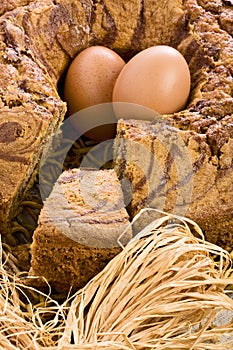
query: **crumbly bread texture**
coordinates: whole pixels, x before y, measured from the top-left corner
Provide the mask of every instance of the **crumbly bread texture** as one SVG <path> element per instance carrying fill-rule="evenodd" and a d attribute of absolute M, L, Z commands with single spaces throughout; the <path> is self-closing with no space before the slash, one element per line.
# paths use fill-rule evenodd
<path fill-rule="evenodd" d="M 12 218 L 17 214 L 23 194 L 33 181 L 33 176 L 37 171 L 41 154 L 49 144 L 53 132 L 58 128 L 65 113 L 65 105 L 57 93 L 57 89 L 68 66 L 74 56 L 86 47 L 97 44 L 104 45 L 113 49 L 127 59 L 137 52 L 150 46 L 160 44 L 170 45 L 178 49 L 184 56 L 188 62 L 192 78 L 192 87 L 188 108 L 169 117 L 176 127 L 183 131 L 190 130 L 201 140 L 211 159 L 216 161 L 216 177 L 223 179 L 215 186 L 225 186 L 226 197 L 221 198 L 220 209 L 215 208 L 215 212 L 225 212 L 230 219 L 232 214 L 230 203 L 232 183 L 223 181 L 231 170 L 231 138 L 233 130 L 232 125 L 232 60 L 233 8 L 231 0 L 206 1 L 202 0 L 171 0 L 164 2 L 153 0 L 134 0 L 130 1 L 96 0 L 41 0 L 34 1 L 26 0 L 2 1 L 0 23 L 0 207 L 0 233 L 6 232 Z M 232 234 L 225 228 L 228 235 L 228 243 Z M 204 150 L 200 151 L 197 145 L 197 153 L 203 154 Z M 217 225 L 218 237 L 222 235 Z M 222 243 L 226 244 L 226 239 L 222 237 Z"/>
<path fill-rule="evenodd" d="M 46 202 L 40 214 L 38 227 L 34 233 L 31 251 L 32 257 L 30 275 L 45 277 L 48 282 L 59 291 L 66 291 L 71 287 L 75 290 L 82 287 L 95 275 L 102 270 L 107 263 L 121 250 L 118 240 L 124 245 L 132 238 L 132 232 L 128 215 L 124 207 L 124 201 L 120 183 L 114 170 L 72 169 L 64 172 L 59 178 Z"/>
<path fill-rule="evenodd" d="M 0 158 L 0 233 L 7 233 L 11 221 L 18 213 L 23 195 L 33 182 L 34 176 L 38 170 L 41 156 L 48 146 L 52 135 L 58 128 L 65 115 L 66 107 L 59 96 L 57 89 L 70 62 L 80 51 L 89 46 L 97 44 L 104 45 L 113 49 L 127 58 L 146 47 L 165 41 L 169 42 L 171 33 L 175 32 L 183 15 L 181 1 L 173 1 L 173 5 L 167 5 L 163 8 L 159 7 L 156 1 L 147 1 L 133 0 L 129 2 L 108 0 L 103 1 L 79 0 L 12 0 L 8 1 L 2 0 L 0 11 Z"/>
<path fill-rule="evenodd" d="M 187 60 L 191 72 L 192 80 L 191 94 L 186 109 L 181 112 L 155 118 L 155 122 L 147 122 L 131 120 L 121 120 L 118 124 L 117 136 L 115 142 L 115 168 L 120 178 L 128 179 L 133 185 L 132 199 L 129 205 L 129 210 L 132 217 L 143 207 L 151 207 L 188 216 L 197 222 L 203 230 L 208 240 L 232 251 L 233 241 L 233 99 L 233 81 L 232 77 L 233 69 L 233 41 L 232 37 L 233 21 L 233 3 L 228 1 L 216 1 L 212 2 L 198 1 L 185 1 L 186 35 L 177 47 Z M 149 221 L 156 213 L 143 215 L 138 229 Z"/>
<path fill-rule="evenodd" d="M 188 217 L 197 222 L 204 232 L 208 240 L 232 251 L 233 237 L 233 210 L 232 197 L 233 193 L 232 184 L 232 168 L 222 171 L 226 164 L 232 157 L 233 141 L 229 140 L 221 149 L 221 160 L 211 153 L 211 148 L 206 139 L 205 135 L 200 135 L 190 130 L 173 129 L 166 121 L 160 123 L 131 120 L 125 121 L 121 120 L 118 125 L 118 135 L 115 141 L 115 168 L 119 177 L 130 182 L 133 188 L 127 195 L 131 200 L 128 206 L 128 210 L 132 218 L 143 208 L 154 208 L 171 213 Z M 157 212 L 152 211 L 143 213 L 134 225 L 135 230 L 140 230 L 159 215 Z"/>

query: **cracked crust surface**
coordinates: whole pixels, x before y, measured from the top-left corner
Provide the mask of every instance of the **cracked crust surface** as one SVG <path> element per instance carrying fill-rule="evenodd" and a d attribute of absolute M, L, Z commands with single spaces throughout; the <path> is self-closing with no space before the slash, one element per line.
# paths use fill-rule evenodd
<path fill-rule="evenodd" d="M 108 0 L 53 0 L 40 0 L 36 1 L 22 0 L 3 1 L 2 12 L 0 19 L 0 77 L 0 135 L 1 139 L 0 208 L 1 231 L 5 232 L 10 220 L 16 213 L 23 193 L 31 181 L 41 155 L 53 133 L 58 127 L 65 114 L 65 106 L 57 92 L 57 86 L 72 58 L 85 47 L 97 44 L 104 45 L 113 49 L 127 59 L 137 52 L 149 46 L 163 44 L 174 46 L 182 53 L 188 62 L 192 77 L 192 89 L 187 109 L 167 117 L 172 125 L 183 131 L 191 131 L 200 138 L 205 146 L 210 162 L 214 159 L 215 163 L 214 167 L 218 181 L 218 187 L 225 186 L 225 193 L 231 193 L 231 141 L 233 129 L 232 116 L 233 105 L 232 100 L 233 40 L 232 42 L 233 14 L 232 1 L 179 0 L 167 1 L 162 3 L 154 0 L 134 0 L 129 2 Z M 231 217 L 232 210 L 226 199 L 222 198 L 221 210 Z M 9 128 L 14 136 L 4 138 Z M 197 148 L 197 154 L 202 154 L 202 147 Z"/>
<path fill-rule="evenodd" d="M 188 62 L 192 78 L 192 84 L 190 98 L 186 109 L 172 115 L 163 116 L 164 120 L 163 130 L 158 131 L 158 126 L 153 123 L 132 121 L 120 121 L 115 146 L 116 169 L 119 177 L 129 179 L 133 185 L 134 191 L 129 209 L 133 217 L 143 207 L 156 207 L 162 210 L 188 216 L 197 222 L 205 232 L 207 239 L 222 246 L 227 249 L 232 250 L 233 240 L 233 205 L 231 200 L 233 193 L 233 97 L 233 41 L 232 37 L 233 19 L 233 5 L 226 1 L 198 1 L 192 0 L 183 2 L 185 7 L 184 13 L 186 21 L 186 34 L 181 42 L 176 46 Z M 178 158 L 173 153 L 172 147 L 177 146 L 171 135 L 180 140 L 188 153 L 183 160 L 183 164 L 178 164 Z M 166 138 L 166 126 L 167 122 L 170 128 L 174 128 L 170 136 Z M 187 171 L 184 166 L 189 167 L 192 174 L 192 187 Z M 141 223 L 143 227 L 149 219 L 146 215 Z M 135 154 L 142 152 L 140 156 L 135 158 Z M 181 176 L 186 172 L 186 180 Z M 190 191 L 190 196 L 183 191 Z M 162 170 L 159 175 L 158 166 Z"/>
<path fill-rule="evenodd" d="M 129 225 L 129 218 L 124 205 L 122 190 L 118 179 L 114 170 L 72 169 L 63 173 L 59 178 L 52 192 L 46 201 L 39 218 L 39 224 L 34 233 L 32 248 L 32 267 L 30 275 L 43 276 L 58 290 L 67 290 L 72 286 L 75 290 L 83 287 L 89 279 L 101 271 L 104 267 L 121 249 L 117 241 L 121 234 L 126 231 L 121 240 L 121 244 L 126 244 L 132 237 L 132 231 Z"/>

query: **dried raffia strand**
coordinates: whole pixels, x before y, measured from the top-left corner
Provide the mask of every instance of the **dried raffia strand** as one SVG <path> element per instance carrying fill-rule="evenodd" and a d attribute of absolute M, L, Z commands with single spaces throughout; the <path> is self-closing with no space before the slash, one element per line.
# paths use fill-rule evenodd
<path fill-rule="evenodd" d="M 169 215 L 165 215 L 144 228 L 106 267 L 102 272 L 95 277 L 84 288 L 71 298 L 60 304 L 49 296 L 33 288 L 23 284 L 19 278 L 11 275 L 0 264 L 0 311 L 0 349 L 13 350 L 28 349 L 32 350 L 79 349 L 137 350 L 142 349 L 171 350 L 200 350 L 222 350 L 233 348 L 233 322 L 220 326 L 213 322 L 222 309 L 233 313 L 233 302 L 224 291 L 226 286 L 233 283 L 233 279 L 227 276 L 231 268 L 229 254 L 219 247 L 204 241 L 202 233 L 198 226 L 190 220 Z M 219 258 L 216 263 L 212 258 L 216 254 Z M 38 300 L 32 304 L 31 299 Z"/>
<path fill-rule="evenodd" d="M 8 253 L 12 253 L 12 250 L 11 245 L 10 247 L 7 243 L 3 243 L 2 241 L 2 247 L 4 251 Z"/>
<path fill-rule="evenodd" d="M 18 224 L 18 223 L 15 222 L 15 224 L 10 230 L 11 235 L 15 233 L 20 232 L 24 234 L 28 240 L 30 239 L 31 235 L 27 229 L 23 226 Z"/>
<path fill-rule="evenodd" d="M 18 280 L 8 274 L 1 264 L 1 277 L 0 310 L 0 349 L 11 350 L 27 349 L 36 350 L 44 348 L 48 348 L 51 346 L 55 348 L 56 344 L 54 337 L 60 338 L 64 330 L 64 325 L 66 305 L 61 306 L 55 301 L 49 298 L 50 297 L 30 287 L 26 287 Z M 42 295 L 46 301 L 43 307 L 35 308 L 26 295 L 31 292 Z M 27 301 L 27 312 L 22 312 L 22 307 L 25 308 L 25 306 L 19 298 L 19 292 L 24 295 L 24 296 Z M 42 322 L 42 317 L 49 314 L 53 315 L 52 320 L 46 323 Z M 27 289 L 27 294 L 25 292 Z"/>
<path fill-rule="evenodd" d="M 233 322 L 222 327 L 212 326 L 212 322 L 220 311 L 225 309 L 233 311 L 233 302 L 224 292 L 224 288 L 233 281 L 224 277 L 230 262 L 229 254 L 222 249 L 203 240 L 203 236 L 199 228 L 194 222 L 175 217 L 180 223 L 164 225 L 170 220 L 172 216 L 165 216 L 151 224 L 140 233 L 108 264 L 106 268 L 79 292 L 71 306 L 64 334 L 59 343 L 64 346 L 69 344 L 72 336 L 74 340 L 74 348 L 90 349 L 94 348 L 103 349 L 105 342 L 109 348 L 115 349 L 113 344 L 117 344 L 119 349 L 189 349 L 233 349 Z M 231 334 L 231 339 L 223 342 L 221 336 L 226 333 Z M 220 261 L 217 265 L 210 257 L 215 254 L 220 257 Z M 190 229 L 190 224 L 195 232 L 200 238 L 194 237 Z M 221 339 L 219 344 L 216 339 Z"/>
<path fill-rule="evenodd" d="M 93 147 L 94 146 L 86 146 L 81 148 L 79 147 L 75 147 L 74 149 L 78 154 L 82 155 L 86 155 Z"/>
<path fill-rule="evenodd" d="M 4 241 L 4 243 L 8 244 L 10 246 L 15 246 L 17 243 L 16 239 L 13 236 L 10 230 L 9 233 L 3 237 Z"/>
<path fill-rule="evenodd" d="M 30 200 L 26 200 L 22 202 L 22 206 L 28 206 L 35 209 L 39 209 L 39 211 L 42 207 L 42 203 L 39 203 L 35 201 Z"/>
<path fill-rule="evenodd" d="M 30 214 L 32 219 L 34 220 L 35 224 L 37 224 L 38 217 L 37 216 L 33 211 L 33 209 L 29 207 L 26 207 L 27 212 Z M 27 227 L 32 229 L 32 225 L 27 224 Z M 35 230 L 35 227 L 34 228 Z"/>
<path fill-rule="evenodd" d="M 6 266 L 7 265 L 8 265 L 10 269 L 13 273 L 18 274 L 20 270 L 19 269 L 17 265 L 17 260 L 11 253 L 7 253 L 4 251 L 2 251 L 2 258 L 4 261 Z"/>

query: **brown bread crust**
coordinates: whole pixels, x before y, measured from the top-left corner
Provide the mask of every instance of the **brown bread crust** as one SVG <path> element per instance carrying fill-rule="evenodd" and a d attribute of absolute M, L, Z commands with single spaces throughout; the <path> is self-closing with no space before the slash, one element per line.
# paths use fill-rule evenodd
<path fill-rule="evenodd" d="M 184 13 L 187 32 L 177 46 L 188 62 L 192 77 L 192 86 L 190 98 L 186 109 L 178 113 L 171 115 L 164 116 L 170 125 L 175 127 L 177 133 L 186 146 L 192 160 L 193 182 L 193 188 L 191 202 L 186 212 L 179 210 L 197 222 L 205 232 L 207 239 L 227 249 L 232 251 L 233 239 L 233 205 L 232 201 L 233 189 L 233 126 L 232 122 L 233 106 L 233 81 L 232 77 L 233 69 L 233 41 L 232 37 L 233 19 L 233 7 L 230 2 L 184 1 L 185 9 Z M 156 140 L 156 130 L 152 123 L 131 121 L 121 121 L 118 125 L 118 132 L 115 144 L 116 169 L 119 177 L 126 178 L 132 182 L 135 191 L 129 209 L 133 217 L 141 208 L 151 206 L 156 208 L 156 190 L 147 184 L 144 168 L 140 170 L 132 161 L 132 157 L 138 145 L 142 145 L 155 155 L 156 160 L 161 159 L 167 192 L 161 209 L 172 212 L 177 198 L 177 185 L 181 187 L 182 183 L 174 186 L 177 176 L 169 163 L 169 155 L 164 153 L 163 147 L 159 146 Z M 149 159 L 144 165 L 148 169 L 154 168 Z M 123 140 L 127 142 L 128 148 L 121 147 Z M 167 157 L 167 163 L 163 163 L 162 158 Z M 147 218 L 142 222 L 142 226 L 146 224 Z"/>
<path fill-rule="evenodd" d="M 76 290 L 82 287 L 104 267 L 121 249 L 118 243 L 118 239 L 125 230 L 125 233 L 120 241 L 125 245 L 132 237 L 132 231 L 129 225 L 129 217 L 124 206 L 123 195 L 119 181 L 114 170 L 73 169 L 62 173 L 55 185 L 40 214 L 38 226 L 34 233 L 31 251 L 32 257 L 30 275 L 45 277 L 48 282 L 59 291 L 67 291 L 71 287 Z"/>
<path fill-rule="evenodd" d="M 31 184 L 37 169 L 40 156 L 48 144 L 52 134 L 58 127 L 65 114 L 65 106 L 57 92 L 57 85 L 73 57 L 84 48 L 91 45 L 100 44 L 110 47 L 127 59 L 137 52 L 149 46 L 160 44 L 171 45 L 179 49 L 188 62 L 192 76 L 192 91 L 187 109 L 168 117 L 175 126 L 181 130 L 189 130 L 200 136 L 211 154 L 212 159 L 216 159 L 216 178 L 223 179 L 231 171 L 232 161 L 230 153 L 233 128 L 232 117 L 233 104 L 232 93 L 233 46 L 232 35 L 232 27 L 233 9 L 231 1 L 177 0 L 163 3 L 153 0 L 134 0 L 129 2 L 108 0 L 83 0 L 29 1 L 19 0 L 4 2 L 1 10 L 3 14 L 0 18 L 0 76 L 0 135 L 10 128 L 15 136 L 1 141 L 0 174 L 0 223 L 2 232 L 6 232 L 10 221 L 17 213 L 23 193 Z M 222 204 L 221 209 L 231 217 L 232 211 L 229 202 Z M 226 185 L 226 193 L 231 193 L 230 179 Z M 26 139 L 30 139 L 30 146 L 25 150 Z M 33 128 L 36 120 L 36 132 Z"/>

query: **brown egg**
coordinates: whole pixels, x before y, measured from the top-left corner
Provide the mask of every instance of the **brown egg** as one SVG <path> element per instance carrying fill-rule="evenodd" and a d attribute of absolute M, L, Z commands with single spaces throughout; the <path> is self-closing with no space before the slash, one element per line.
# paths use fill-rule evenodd
<path fill-rule="evenodd" d="M 171 47 L 163 45 L 151 47 L 142 51 L 133 57 L 124 67 L 121 71 L 117 79 L 113 92 L 113 102 L 126 102 L 141 105 L 153 110 L 161 114 L 170 114 L 181 110 L 185 107 L 190 91 L 190 75 L 189 68 L 185 59 L 177 50 Z M 124 116 L 121 108 L 119 114 L 116 107 L 116 112 L 117 118 L 132 118 L 132 114 L 127 115 L 126 111 Z"/>
<path fill-rule="evenodd" d="M 115 82 L 120 72 L 125 64 L 124 60 L 116 53 L 111 49 L 101 46 L 93 46 L 84 50 L 74 58 L 68 70 L 65 81 L 64 92 L 64 98 L 67 103 L 69 116 L 88 107 L 100 104 L 112 102 L 112 95 Z M 103 123 L 110 123 L 107 125 L 99 126 L 85 133 L 85 136 L 99 141 L 111 138 L 115 136 L 116 122 L 115 118 L 111 112 L 108 119 L 105 115 Z M 93 115 L 93 118 L 99 118 L 99 125 L 102 125 L 101 115 Z M 77 118 L 77 124 L 75 121 L 75 127 L 79 128 L 78 116 Z M 92 123 L 92 119 L 87 122 L 88 128 Z M 85 125 L 82 125 L 82 129 L 85 129 Z"/>

